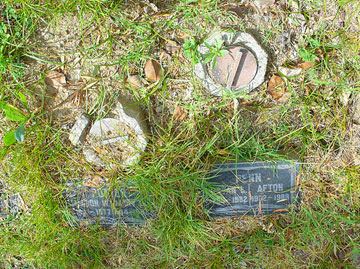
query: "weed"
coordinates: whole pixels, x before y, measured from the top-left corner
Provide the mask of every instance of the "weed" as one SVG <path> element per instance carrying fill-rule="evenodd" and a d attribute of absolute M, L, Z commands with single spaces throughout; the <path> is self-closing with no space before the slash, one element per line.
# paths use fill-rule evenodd
<path fill-rule="evenodd" d="M 205 46 L 211 51 L 204 55 L 204 58 L 203 63 L 205 63 L 206 64 L 212 62 L 211 66 L 213 70 L 214 69 L 216 65 L 217 59 L 218 57 L 222 57 L 228 53 L 228 50 L 223 49 L 223 45 L 224 41 L 222 40 L 216 39 L 213 47 L 206 43 L 205 42 Z"/>
<path fill-rule="evenodd" d="M 191 39 L 185 40 L 183 47 L 184 49 L 185 56 L 189 58 L 192 62 L 193 64 L 197 64 L 201 59 L 199 52 L 197 50 L 198 43 L 192 38 Z"/>

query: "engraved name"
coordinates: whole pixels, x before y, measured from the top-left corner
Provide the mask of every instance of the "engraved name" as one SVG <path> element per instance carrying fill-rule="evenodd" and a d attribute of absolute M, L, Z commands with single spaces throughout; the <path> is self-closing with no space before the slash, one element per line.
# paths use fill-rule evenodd
<path fill-rule="evenodd" d="M 257 191 L 258 193 L 267 192 L 279 192 L 283 191 L 283 184 L 281 183 L 277 183 L 279 184 L 267 184 L 259 185 Z"/>
<path fill-rule="evenodd" d="M 262 182 L 261 175 L 261 173 L 255 173 L 251 174 L 240 174 L 235 176 L 241 181 L 246 181 L 248 183 L 255 183 Z"/>

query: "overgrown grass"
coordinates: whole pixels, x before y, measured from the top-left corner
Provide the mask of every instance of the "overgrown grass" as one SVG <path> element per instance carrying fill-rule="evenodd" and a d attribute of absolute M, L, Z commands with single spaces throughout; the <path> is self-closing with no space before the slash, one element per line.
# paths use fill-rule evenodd
<path fill-rule="evenodd" d="M 343 103 L 344 95 L 350 98 L 360 90 L 359 41 L 359 26 L 353 31 L 355 17 L 360 5 L 355 1 L 287 1 L 287 5 L 296 2 L 307 21 L 311 21 L 319 10 L 329 9 L 333 3 L 339 10 L 333 21 L 303 34 L 298 56 L 316 62 L 315 66 L 286 82 L 290 96 L 286 103 L 275 103 L 266 93 L 266 84 L 250 99 L 213 98 L 206 93 L 192 76 L 192 66 L 196 61 L 196 46 L 214 29 L 227 26 L 229 22 L 235 25 L 232 29 L 245 29 L 242 20 L 225 10 L 226 4 L 219 1 L 155 1 L 161 11 L 152 16 L 145 12 L 136 18 L 133 9 L 145 6 L 131 1 L 6 1 L 1 5 L 0 40 L 1 101 L 15 107 L 29 117 L 25 125 L 24 142 L 2 147 L 1 179 L 10 193 L 20 193 L 24 214 L 9 217 L 0 224 L 0 266 L 59 267 L 240 267 L 340 267 L 359 266 L 360 248 L 360 200 L 359 166 L 351 160 L 358 153 L 349 139 L 353 126 L 348 104 Z M 60 55 L 38 54 L 37 32 L 47 25 L 60 22 L 64 15 L 75 14 L 81 22 L 78 51 L 84 59 L 106 59 L 95 64 L 100 69 L 109 66 L 119 66 L 119 80 L 130 74 L 143 74 L 143 65 L 148 58 L 158 58 L 163 45 L 171 37 L 167 33 L 176 33 L 187 56 L 174 56 L 170 64 L 164 61 L 165 75 L 160 83 L 130 91 L 139 104 L 146 108 L 151 126 L 150 141 L 140 163 L 124 170 L 112 170 L 107 175 L 111 186 L 116 187 L 125 182 L 139 191 L 139 197 L 148 208 L 156 212 L 158 216 L 141 227 L 119 227 L 109 230 L 98 227 L 74 227 L 62 195 L 66 182 L 95 169 L 84 161 L 80 150 L 71 146 L 64 131 L 54 126 L 44 104 L 45 95 L 38 110 L 33 107 L 37 98 L 34 84 L 42 85 L 44 71 L 67 65 L 57 59 L 61 56 L 69 56 L 71 52 Z M 203 209 L 204 193 L 210 192 L 206 179 L 210 166 L 217 162 L 230 162 L 297 159 L 303 163 L 301 174 L 303 197 L 300 210 L 285 215 L 211 220 Z M 95 118 L 105 116 L 109 107 L 105 102 L 122 92 L 111 92 L 104 79 L 95 75 L 100 82 L 101 92 L 97 105 L 86 110 Z M 278 19 L 270 29 L 259 25 L 259 32 L 264 35 L 263 46 L 275 46 L 286 22 Z M 46 67 L 37 73 L 41 80 L 35 83 L 28 75 L 24 56 L 39 60 Z M 3 114 L 1 136 L 18 127 L 18 122 L 6 120 Z M 183 107 L 187 114 L 184 120 L 178 121 L 167 104 Z M 174 92 L 182 92 L 183 87 L 193 88 L 192 100 L 174 96 Z M 344 22 L 345 28 L 340 31 L 334 24 L 339 20 Z M 156 114 L 153 107 L 156 102 L 161 104 L 161 111 Z M 268 78 L 278 70 L 269 65 Z M 101 30 L 88 32 L 89 26 Z M 288 11 L 283 14 L 290 15 L 297 12 Z M 118 58 L 111 56 L 120 50 Z"/>

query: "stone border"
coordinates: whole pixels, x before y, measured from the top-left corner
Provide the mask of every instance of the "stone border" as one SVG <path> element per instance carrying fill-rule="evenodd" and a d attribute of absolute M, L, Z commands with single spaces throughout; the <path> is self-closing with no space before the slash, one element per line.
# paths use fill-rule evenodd
<path fill-rule="evenodd" d="M 199 45 L 197 49 L 201 56 L 203 56 L 210 51 L 204 44 L 205 42 L 211 46 L 215 46 L 215 40 L 220 38 L 220 39 L 224 40 L 224 44 L 227 46 L 242 46 L 250 50 L 255 56 L 258 64 L 257 71 L 256 75 L 250 83 L 244 87 L 240 87 L 235 89 L 227 89 L 215 82 L 212 78 L 207 69 L 208 69 L 207 65 L 201 62 L 197 63 L 194 67 L 194 72 L 195 76 L 201 80 L 205 88 L 211 93 L 216 96 L 222 96 L 227 93 L 236 92 L 242 92 L 246 94 L 250 92 L 254 89 L 260 86 L 264 81 L 266 70 L 267 65 L 268 57 L 266 53 L 253 37 L 249 33 L 235 32 L 237 33 L 229 32 L 222 32 L 218 31 L 213 34 L 207 39 L 205 40 L 203 44 Z"/>

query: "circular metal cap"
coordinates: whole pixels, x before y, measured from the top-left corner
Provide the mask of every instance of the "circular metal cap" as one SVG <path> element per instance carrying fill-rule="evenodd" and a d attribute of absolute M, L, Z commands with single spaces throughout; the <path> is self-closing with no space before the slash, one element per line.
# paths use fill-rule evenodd
<path fill-rule="evenodd" d="M 254 78 L 256 74 L 257 70 L 257 61 L 253 53 L 249 50 L 241 46 L 232 46 L 225 49 L 229 52 L 221 57 L 217 57 L 216 62 L 214 69 L 212 69 L 212 62 L 209 66 L 213 78 L 216 82 L 229 89 L 243 87 L 249 84 Z"/>
<path fill-rule="evenodd" d="M 207 38 L 203 43 L 198 46 L 197 50 L 204 60 L 210 52 L 209 46 L 215 47 L 218 43 L 218 41 L 222 41 L 227 47 L 228 53 L 222 57 L 217 57 L 215 65 L 213 63 L 209 64 L 204 61 L 199 61 L 194 67 L 194 74 L 201 81 L 203 86 L 212 94 L 216 96 L 227 96 L 235 98 L 249 93 L 261 85 L 264 81 L 267 65 L 268 57 L 266 52 L 250 34 L 241 32 L 223 31 L 217 31 Z"/>

